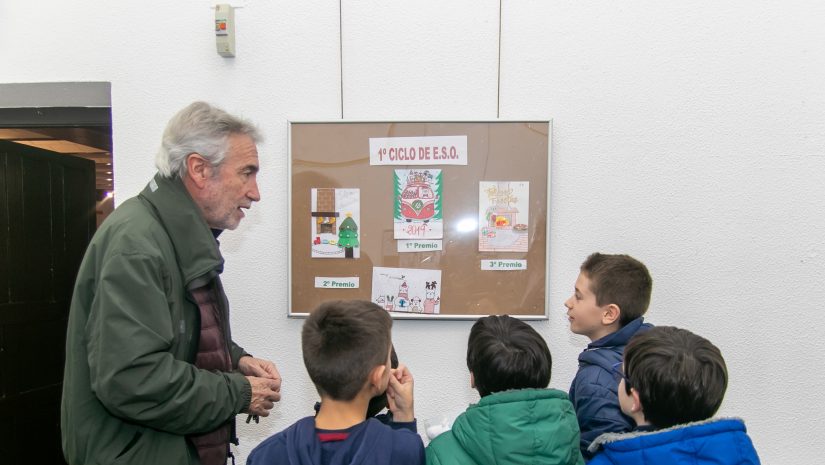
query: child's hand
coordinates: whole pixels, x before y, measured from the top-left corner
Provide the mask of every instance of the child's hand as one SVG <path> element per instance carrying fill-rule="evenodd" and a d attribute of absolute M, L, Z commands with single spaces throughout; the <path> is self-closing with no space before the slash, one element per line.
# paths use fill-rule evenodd
<path fill-rule="evenodd" d="M 387 394 L 389 409 L 393 415 L 393 421 L 400 422 L 412 422 L 415 418 L 413 404 L 414 404 L 413 393 L 414 380 L 412 375 L 408 368 L 404 365 L 400 364 L 397 369 L 393 369 L 391 373 Z"/>

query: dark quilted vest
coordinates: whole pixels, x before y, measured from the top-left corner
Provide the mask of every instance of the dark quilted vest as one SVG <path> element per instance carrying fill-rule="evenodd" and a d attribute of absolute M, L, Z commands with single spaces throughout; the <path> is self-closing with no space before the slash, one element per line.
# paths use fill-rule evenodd
<path fill-rule="evenodd" d="M 205 286 L 193 290 L 192 294 L 200 310 L 201 324 L 199 343 L 195 362 L 195 366 L 201 369 L 226 372 L 232 371 L 232 365 L 224 330 L 228 322 L 224 321 L 227 315 L 220 310 L 220 298 L 217 294 L 213 281 Z M 202 465 L 225 465 L 229 452 L 229 444 L 232 433 L 232 425 L 228 423 L 213 431 L 199 435 L 188 436 L 190 440 L 196 448 Z"/>

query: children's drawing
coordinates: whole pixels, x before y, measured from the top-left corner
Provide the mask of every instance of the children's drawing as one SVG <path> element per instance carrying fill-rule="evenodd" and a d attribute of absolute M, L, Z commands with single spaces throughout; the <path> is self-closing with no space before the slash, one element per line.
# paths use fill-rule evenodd
<path fill-rule="evenodd" d="M 528 252 L 529 187 L 529 182 L 504 181 L 492 182 L 482 181 L 479 185 L 479 251 L 512 252 Z"/>
<path fill-rule="evenodd" d="M 419 297 L 413 297 L 411 300 L 410 312 L 415 313 L 421 313 L 423 312 L 423 308 L 421 302 L 421 298 Z"/>
<path fill-rule="evenodd" d="M 439 314 L 440 304 L 441 270 L 373 267 L 372 301 L 388 311 L 397 312 L 432 314 Z"/>
<path fill-rule="evenodd" d="M 360 245 L 358 232 L 360 221 L 360 189 L 312 188 L 311 193 L 311 257 L 316 258 L 360 258 Z"/>
<path fill-rule="evenodd" d="M 423 304 L 423 313 L 428 314 L 438 313 L 436 308 L 440 303 L 440 294 L 437 288 L 437 281 L 427 281 L 425 284 L 425 292 L 426 298 Z"/>
<path fill-rule="evenodd" d="M 394 239 L 438 239 L 443 237 L 442 204 L 442 171 L 438 169 L 399 169 L 394 171 Z"/>

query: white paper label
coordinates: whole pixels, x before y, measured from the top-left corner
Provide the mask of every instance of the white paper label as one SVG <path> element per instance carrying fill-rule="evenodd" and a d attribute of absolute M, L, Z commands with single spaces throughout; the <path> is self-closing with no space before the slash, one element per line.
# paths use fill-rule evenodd
<path fill-rule="evenodd" d="M 487 259 L 481 261 L 481 270 L 488 271 L 512 271 L 527 270 L 527 260 L 485 260 Z"/>
<path fill-rule="evenodd" d="M 401 253 L 408 252 L 415 252 L 438 251 L 442 251 L 442 240 L 397 240 L 397 252 Z"/>
<path fill-rule="evenodd" d="M 459 136 L 402 137 L 374 138 L 369 138 L 370 152 L 370 165 L 467 165 L 468 161 L 467 146 L 467 135 Z"/>
<path fill-rule="evenodd" d="M 315 288 L 338 289 L 350 289 L 359 288 L 359 277 L 315 277 Z"/>

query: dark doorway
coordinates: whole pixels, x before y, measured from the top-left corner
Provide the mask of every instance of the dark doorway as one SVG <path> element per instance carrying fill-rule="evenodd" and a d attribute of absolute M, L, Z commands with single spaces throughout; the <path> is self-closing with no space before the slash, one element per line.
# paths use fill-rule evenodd
<path fill-rule="evenodd" d="M 65 346 L 66 324 L 74 280 L 87 245 L 95 230 L 95 162 L 11 142 L 0 140 L 0 419 L 0 454 L 3 464 L 64 463 L 60 440 L 59 416 Z"/>

